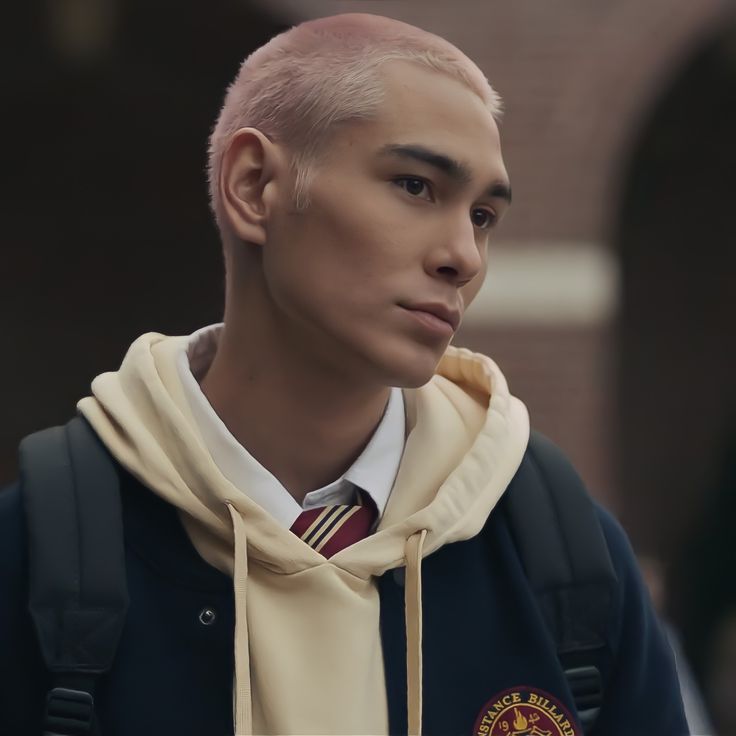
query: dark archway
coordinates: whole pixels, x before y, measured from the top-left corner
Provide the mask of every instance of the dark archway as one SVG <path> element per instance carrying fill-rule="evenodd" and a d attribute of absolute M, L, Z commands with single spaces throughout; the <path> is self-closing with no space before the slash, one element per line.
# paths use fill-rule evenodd
<path fill-rule="evenodd" d="M 640 134 L 632 156 L 622 196 L 616 241 L 621 256 L 623 295 L 618 335 L 620 350 L 618 403 L 619 477 L 625 523 L 639 552 L 657 556 L 668 565 L 673 617 L 685 630 L 687 648 L 699 673 L 703 673 L 703 643 L 717 611 L 736 601 L 736 537 L 731 529 L 736 488 L 727 488 L 734 478 L 727 470 L 736 447 L 728 435 L 736 431 L 736 88 L 736 23 L 732 23 L 703 45 L 678 74 L 656 105 Z"/>

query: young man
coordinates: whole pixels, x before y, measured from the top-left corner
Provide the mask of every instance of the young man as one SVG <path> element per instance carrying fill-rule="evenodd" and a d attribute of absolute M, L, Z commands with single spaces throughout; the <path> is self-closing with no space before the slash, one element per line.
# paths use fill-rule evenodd
<path fill-rule="evenodd" d="M 500 101 L 476 66 L 446 41 L 400 22 L 352 13 L 305 23 L 277 37 L 249 57 L 229 90 L 210 142 L 211 201 L 223 241 L 227 283 L 224 322 L 181 338 L 147 333 L 132 344 L 119 371 L 98 376 L 78 409 L 114 459 L 121 485 L 129 607 L 112 667 L 94 687 L 95 712 L 102 736 L 265 734 L 519 734 L 583 736 L 571 690 L 499 503 L 528 459 L 529 425 L 526 411 L 490 358 L 447 346 L 485 276 L 489 239 L 512 199 L 496 126 Z M 596 733 L 679 736 L 687 732 L 670 652 L 653 615 L 624 534 L 606 511 L 596 509 L 617 577 L 600 658 L 604 691 Z M 27 610 L 26 539 L 19 487 L 0 494 L 0 561 L 1 727 L 14 735 L 40 733 L 48 677 Z"/>

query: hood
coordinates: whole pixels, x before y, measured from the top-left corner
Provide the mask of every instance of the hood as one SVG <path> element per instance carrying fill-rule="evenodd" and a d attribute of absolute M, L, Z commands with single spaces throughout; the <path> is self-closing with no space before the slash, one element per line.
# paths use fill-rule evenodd
<path fill-rule="evenodd" d="M 188 338 L 149 333 L 138 338 L 130 347 L 119 370 L 95 377 L 91 396 L 80 400 L 78 407 L 116 459 L 142 483 L 178 509 L 185 528 L 199 553 L 212 565 L 233 577 L 236 608 L 235 657 L 236 664 L 235 711 L 236 734 L 252 732 L 249 643 L 246 621 L 248 566 L 254 564 L 280 577 L 331 566 L 354 580 L 368 581 L 390 569 L 406 565 L 408 704 L 410 733 L 421 733 L 421 559 L 446 544 L 471 538 L 479 532 L 519 466 L 529 438 L 529 422 L 525 406 L 510 394 L 504 377 L 492 359 L 468 350 L 448 347 L 433 378 L 423 387 L 404 391 L 407 432 L 404 453 L 389 501 L 375 533 L 330 557 L 328 561 L 231 484 L 214 463 L 197 428 L 177 372 L 176 359 L 185 348 Z"/>

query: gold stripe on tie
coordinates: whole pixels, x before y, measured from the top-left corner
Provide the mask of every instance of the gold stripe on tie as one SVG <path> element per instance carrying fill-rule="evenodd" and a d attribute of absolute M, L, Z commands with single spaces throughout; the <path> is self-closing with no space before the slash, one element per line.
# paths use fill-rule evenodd
<path fill-rule="evenodd" d="M 303 538 L 305 542 L 314 548 L 321 538 L 322 535 L 327 532 L 330 526 L 338 521 L 341 517 L 349 511 L 351 507 L 347 505 L 339 505 L 328 507 L 330 511 L 313 530 L 310 535 Z"/>
<path fill-rule="evenodd" d="M 318 545 L 314 547 L 315 551 L 319 552 L 333 537 L 339 530 L 361 507 L 359 506 L 355 506 L 350 509 L 350 511 L 343 516 L 318 544 Z"/>
<path fill-rule="evenodd" d="M 319 525 L 321 525 L 322 520 L 329 514 L 333 514 L 336 507 L 326 506 L 322 511 L 312 523 L 305 531 L 300 537 L 304 542 L 309 537 L 314 529 Z"/>

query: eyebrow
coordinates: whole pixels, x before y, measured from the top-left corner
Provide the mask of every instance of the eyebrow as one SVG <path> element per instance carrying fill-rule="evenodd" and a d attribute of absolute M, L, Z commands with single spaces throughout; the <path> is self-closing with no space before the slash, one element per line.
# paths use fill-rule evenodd
<path fill-rule="evenodd" d="M 386 144 L 378 152 L 378 156 L 393 156 L 423 162 L 437 169 L 459 184 L 469 184 L 472 180 L 471 170 L 464 164 L 451 157 L 421 145 L 409 144 Z M 512 194 L 510 186 L 504 182 L 500 181 L 494 183 L 486 190 L 486 194 L 491 197 L 503 199 L 510 204 L 512 200 Z"/>

